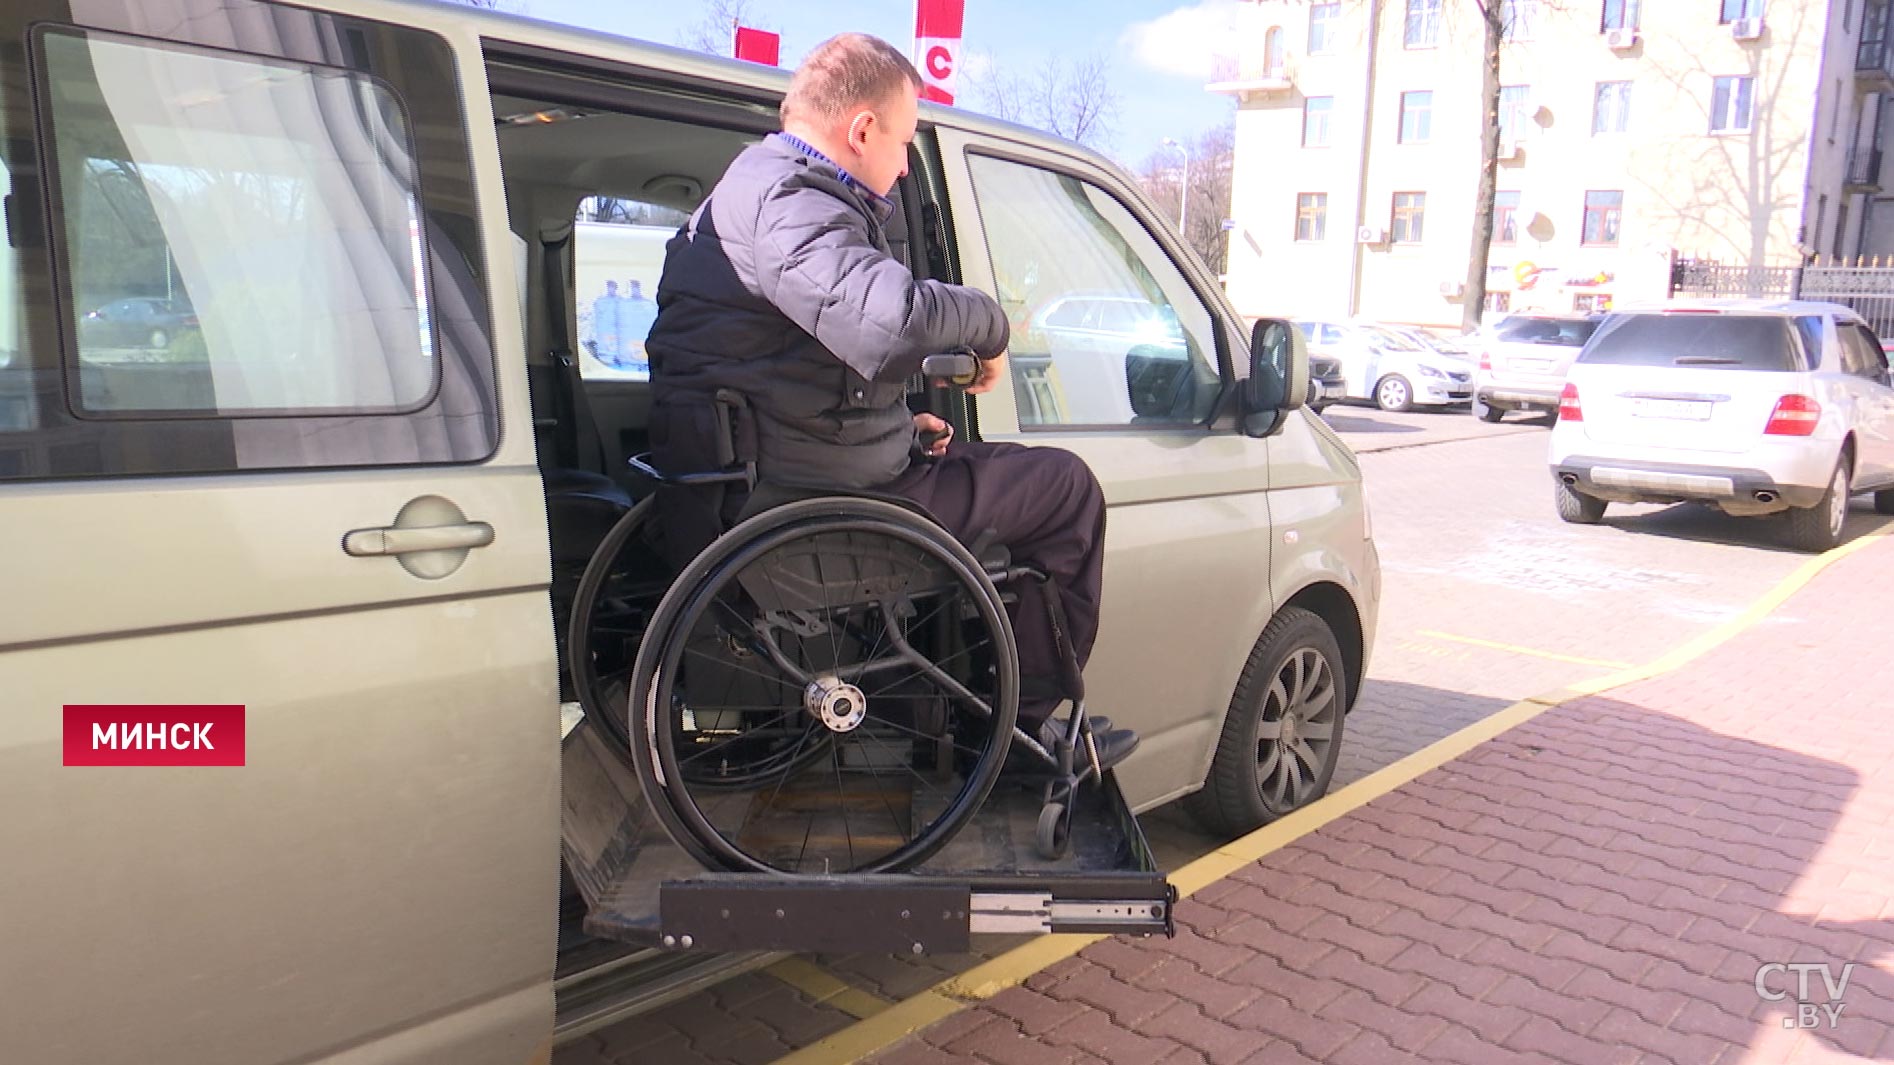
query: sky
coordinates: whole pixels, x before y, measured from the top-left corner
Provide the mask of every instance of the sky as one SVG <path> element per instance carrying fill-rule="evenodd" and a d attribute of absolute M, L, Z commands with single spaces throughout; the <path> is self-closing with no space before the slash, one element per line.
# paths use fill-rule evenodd
<path fill-rule="evenodd" d="M 990 67 L 1028 75 L 1048 60 L 1102 54 L 1108 59 L 1120 105 L 1113 135 L 1099 147 L 1127 166 L 1138 166 L 1169 137 L 1188 143 L 1232 114 L 1230 98 L 1204 92 L 1212 67 L 1211 47 L 1228 40 L 1237 0 L 1209 0 L 1187 4 L 1149 0 L 966 0 L 964 51 L 957 102 L 977 109 L 979 96 L 971 83 Z M 782 34 L 782 63 L 791 68 L 807 50 L 834 33 L 852 30 L 870 33 L 911 49 L 915 16 L 913 0 L 751 0 L 752 22 Z M 702 0 L 512 0 L 506 7 L 535 18 L 669 44 L 702 18 L 709 5 Z"/>

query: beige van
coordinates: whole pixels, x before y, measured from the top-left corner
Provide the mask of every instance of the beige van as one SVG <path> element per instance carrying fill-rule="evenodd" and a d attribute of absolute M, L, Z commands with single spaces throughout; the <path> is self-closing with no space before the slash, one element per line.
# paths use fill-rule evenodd
<path fill-rule="evenodd" d="M 0 6 L 0 530 L 0 1061 L 49 1065 L 544 1062 L 555 1040 L 654 1000 L 650 972 L 697 980 L 728 958 L 662 950 L 663 917 L 607 912 L 572 856 L 613 850 L 588 817 L 641 806 L 600 734 L 572 721 L 556 632 L 568 585 L 619 500 L 638 491 L 625 460 L 643 451 L 647 388 L 634 327 L 598 308 L 604 279 L 656 289 L 634 240 L 591 249 L 599 224 L 668 228 L 695 206 L 740 148 L 772 129 L 783 72 L 446 5 L 370 0 L 13 0 Z M 928 107 L 900 199 L 898 246 L 917 272 L 994 291 L 1014 317 L 1013 386 L 948 409 L 965 435 L 1071 448 L 1097 471 L 1110 501 L 1104 624 L 1088 679 L 1094 707 L 1144 736 L 1116 777 L 1131 811 L 1187 796 L 1211 825 L 1237 832 L 1314 799 L 1325 789 L 1373 642 L 1380 577 L 1354 456 L 1306 409 L 1306 356 L 1288 343 L 1270 358 L 1287 387 L 1257 387 L 1248 334 L 1207 272 L 1121 170 L 1079 147 L 968 114 Z M 241 707 L 240 765 L 67 765 L 99 737 L 76 707 Z M 1030 324 L 1072 292 L 1115 294 L 1159 308 L 1138 375 L 1091 330 L 1082 349 Z M 87 317 L 133 298 L 167 307 L 164 329 L 103 330 Z M 603 513 L 548 502 L 588 491 Z M 156 754 L 142 731 L 128 761 Z"/>

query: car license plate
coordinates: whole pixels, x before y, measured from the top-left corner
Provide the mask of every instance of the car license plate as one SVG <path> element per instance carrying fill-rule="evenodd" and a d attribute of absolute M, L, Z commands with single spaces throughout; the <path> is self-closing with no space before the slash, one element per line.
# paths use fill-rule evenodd
<path fill-rule="evenodd" d="M 1640 398 L 1632 400 L 1631 412 L 1639 417 L 1681 420 L 1706 420 L 1710 417 L 1712 405 L 1709 401 Z"/>
<path fill-rule="evenodd" d="M 1553 360 L 1545 359 L 1519 358 L 1517 357 L 1510 360 L 1510 368 L 1518 371 L 1541 374 L 1552 372 Z"/>

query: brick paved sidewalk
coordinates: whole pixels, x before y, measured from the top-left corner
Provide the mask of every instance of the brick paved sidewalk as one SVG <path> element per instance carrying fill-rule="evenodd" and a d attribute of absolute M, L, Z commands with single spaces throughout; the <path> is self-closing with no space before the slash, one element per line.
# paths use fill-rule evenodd
<path fill-rule="evenodd" d="M 1715 1065 L 1894 1058 L 1894 605 L 1894 543 L 1877 543 L 1831 566 L 1769 618 L 1676 672 L 1554 708 L 1184 901 L 1176 940 L 1107 940 L 910 1038 L 874 1059 L 887 1065 L 981 1062 L 1004 1065 L 1438 1061 Z M 1835 981 L 1854 962 L 1834 1028 L 1826 1027 L 1824 972 L 1810 969 L 1808 995 L 1823 1028 L 1797 1029 L 1796 972 L 1777 968 L 1757 977 L 1769 963 L 1825 965 Z"/>

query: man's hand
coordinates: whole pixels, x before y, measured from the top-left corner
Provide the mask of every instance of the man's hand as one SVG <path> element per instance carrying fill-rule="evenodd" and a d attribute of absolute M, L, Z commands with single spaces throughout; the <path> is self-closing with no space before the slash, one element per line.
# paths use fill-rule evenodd
<path fill-rule="evenodd" d="M 953 434 L 952 426 L 931 413 L 922 412 L 914 414 L 913 419 L 923 452 L 932 457 L 939 457 L 945 455 Z"/>
<path fill-rule="evenodd" d="M 969 394 L 977 395 L 991 391 L 1007 374 L 1007 354 L 1002 352 L 992 358 L 977 360 L 977 378 L 964 390 Z"/>

